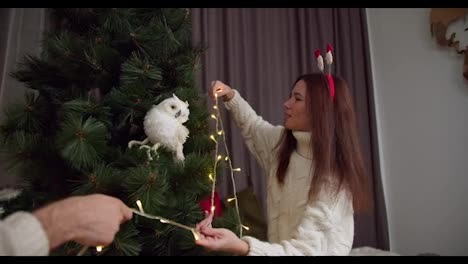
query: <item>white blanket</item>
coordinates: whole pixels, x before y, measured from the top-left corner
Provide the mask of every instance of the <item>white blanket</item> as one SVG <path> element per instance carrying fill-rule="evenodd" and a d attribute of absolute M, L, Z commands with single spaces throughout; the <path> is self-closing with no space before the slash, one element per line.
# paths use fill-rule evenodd
<path fill-rule="evenodd" d="M 393 252 L 387 251 L 382 250 L 370 247 L 361 247 L 357 248 L 353 248 L 350 253 L 350 256 L 401 256 L 398 254 Z"/>

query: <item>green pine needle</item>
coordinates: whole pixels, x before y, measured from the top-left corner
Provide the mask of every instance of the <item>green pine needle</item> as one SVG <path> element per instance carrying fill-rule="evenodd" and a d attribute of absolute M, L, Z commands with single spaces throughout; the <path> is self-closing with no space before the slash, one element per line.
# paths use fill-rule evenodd
<path fill-rule="evenodd" d="M 197 135 L 193 135 L 185 142 L 184 147 L 185 151 L 190 152 L 196 153 L 199 155 L 203 155 L 209 153 L 215 149 L 215 142 L 206 135 L 204 134 L 195 134 Z"/>
<path fill-rule="evenodd" d="M 62 67 L 49 61 L 45 61 L 41 59 L 34 56 L 26 55 L 18 65 L 18 70 L 11 73 L 11 76 L 21 82 L 25 83 L 29 88 L 36 89 L 40 87 L 46 86 L 59 87 L 65 87 L 68 85 L 69 81 L 66 75 L 62 74 Z"/>
<path fill-rule="evenodd" d="M 110 112 L 111 108 L 107 106 L 90 101 L 86 101 L 82 99 L 74 99 L 76 100 L 69 101 L 63 104 L 63 110 L 66 116 L 70 118 L 75 115 L 79 114 L 84 116 L 85 118 L 92 117 L 103 123 L 107 127 L 111 127 L 111 114 Z"/>
<path fill-rule="evenodd" d="M 141 166 L 130 168 L 124 173 L 125 176 L 123 184 L 128 191 L 129 195 L 129 203 L 136 207 L 136 200 L 141 200 L 145 212 L 152 214 L 158 214 L 165 203 L 165 193 L 168 188 L 165 175 L 159 171 L 149 166 L 141 165 Z"/>
<path fill-rule="evenodd" d="M 209 175 L 212 171 L 214 161 L 212 156 L 206 155 L 201 156 L 194 153 L 189 153 L 185 158 L 184 164 L 176 163 L 169 167 L 169 175 L 172 175 L 171 179 L 171 183 L 175 192 L 183 194 L 189 194 L 194 195 L 194 197 L 200 196 L 207 193 L 211 187 L 211 180 L 209 179 Z"/>
<path fill-rule="evenodd" d="M 85 170 L 80 180 L 76 182 L 72 192 L 73 195 L 83 195 L 97 193 L 101 193 L 110 194 L 114 192 L 119 187 L 118 183 L 120 179 L 119 174 L 116 170 L 109 166 L 103 163 L 94 163 L 90 169 Z"/>
<path fill-rule="evenodd" d="M 144 117 L 153 104 L 153 101 L 159 99 L 161 96 L 154 98 L 148 90 L 143 86 L 133 84 L 131 85 L 126 85 L 118 89 L 114 89 L 105 97 L 103 104 L 107 105 L 111 108 L 115 118 L 114 123 L 117 128 L 122 128 L 129 125 L 142 126 Z"/>
<path fill-rule="evenodd" d="M 46 133 L 51 132 L 50 129 L 52 126 L 50 112 L 51 108 L 45 98 L 40 96 L 29 90 L 25 95 L 25 102 L 15 103 L 9 106 L 5 111 L 6 119 L 2 127 L 2 131 L 6 136 L 11 133 L 18 130 L 36 133 Z"/>
<path fill-rule="evenodd" d="M 45 39 L 43 44 L 46 48 L 46 53 L 49 58 L 59 58 L 65 55 L 65 57 L 70 57 L 75 53 L 80 51 L 80 43 L 74 43 L 72 38 L 68 32 L 62 32 L 57 35 L 51 35 Z"/>
<path fill-rule="evenodd" d="M 127 107 L 136 108 L 143 107 L 143 111 L 148 111 L 153 101 L 158 100 L 159 96 L 155 98 L 147 87 L 135 84 L 126 84 L 128 85 L 123 85 L 118 89 L 113 89 L 106 98 L 104 103 L 109 105 L 113 108 L 118 108 Z"/>
<path fill-rule="evenodd" d="M 17 168 L 21 166 L 30 165 L 30 164 L 35 156 L 42 151 L 46 150 L 40 147 L 44 145 L 42 144 L 40 135 L 18 130 L 12 133 L 4 143 L 3 148 L 4 152 L 10 153 L 10 155 L 6 156 L 4 161 L 7 169 L 11 170 Z"/>
<path fill-rule="evenodd" d="M 157 67 L 151 64 L 148 58 L 142 58 L 142 56 L 134 52 L 130 58 L 122 65 L 122 73 L 121 80 L 123 84 L 127 84 L 138 83 L 143 81 L 148 80 L 155 82 L 162 80 L 161 70 Z"/>
<path fill-rule="evenodd" d="M 59 147 L 61 155 L 71 166 L 78 169 L 91 167 L 94 161 L 99 159 L 103 151 L 105 151 L 108 137 L 107 130 L 104 124 L 94 118 L 90 117 L 84 121 L 82 117 L 78 116 L 69 116 L 64 122 L 57 137 L 57 143 Z"/>
<path fill-rule="evenodd" d="M 110 246 L 106 248 L 102 255 L 121 256 L 135 256 L 139 254 L 142 249 L 141 243 L 138 238 L 139 232 L 131 222 L 127 222 L 122 225 L 121 226 L 119 231 L 116 235 L 113 242 Z"/>
<path fill-rule="evenodd" d="M 110 8 L 110 11 L 105 18 L 103 25 L 102 23 L 102 28 L 104 32 L 115 33 L 120 33 L 120 34 L 128 32 L 128 21 L 125 19 L 128 18 L 131 13 L 131 10 L 126 8 Z"/>

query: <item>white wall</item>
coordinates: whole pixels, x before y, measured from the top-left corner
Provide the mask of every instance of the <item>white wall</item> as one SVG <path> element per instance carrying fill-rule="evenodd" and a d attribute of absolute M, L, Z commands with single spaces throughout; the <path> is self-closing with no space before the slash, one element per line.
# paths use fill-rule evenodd
<path fill-rule="evenodd" d="M 445 255 L 468 255 L 468 83 L 462 77 L 463 58 L 451 50 L 438 47 L 430 33 L 430 9 L 382 9 L 367 9 L 375 94 L 382 173 L 389 223 L 391 250 L 404 255 L 412 255 L 429 252 Z"/>

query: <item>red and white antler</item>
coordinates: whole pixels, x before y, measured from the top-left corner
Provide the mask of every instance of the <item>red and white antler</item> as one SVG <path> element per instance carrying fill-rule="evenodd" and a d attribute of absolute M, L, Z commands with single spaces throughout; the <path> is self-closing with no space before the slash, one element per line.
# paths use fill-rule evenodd
<path fill-rule="evenodd" d="M 317 66 L 319 69 L 319 70 L 323 72 L 324 70 L 324 65 L 323 58 L 320 53 L 320 49 L 318 49 L 315 51 L 315 55 L 317 62 Z"/>
<path fill-rule="evenodd" d="M 326 54 L 325 58 L 326 62 L 329 66 L 329 74 L 331 74 L 331 65 L 333 62 L 332 48 L 330 44 L 327 44 L 326 50 Z"/>

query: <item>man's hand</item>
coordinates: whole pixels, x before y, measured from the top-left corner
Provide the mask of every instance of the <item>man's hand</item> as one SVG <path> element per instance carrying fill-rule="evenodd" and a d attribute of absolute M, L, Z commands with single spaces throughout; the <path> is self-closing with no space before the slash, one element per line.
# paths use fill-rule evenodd
<path fill-rule="evenodd" d="M 76 196 L 55 202 L 38 210 L 33 213 L 41 223 L 49 239 L 49 248 L 53 249 L 65 242 L 70 241 L 74 241 L 86 246 L 104 246 L 110 244 L 113 240 L 115 235 L 120 228 L 120 224 L 131 219 L 132 215 L 131 209 L 118 199 L 106 195 L 98 194 L 83 196 Z"/>

